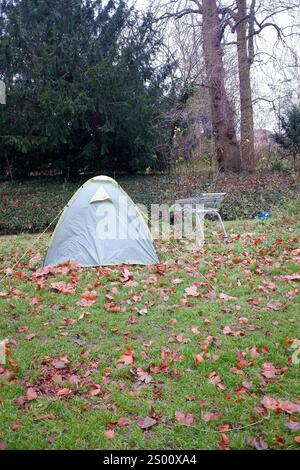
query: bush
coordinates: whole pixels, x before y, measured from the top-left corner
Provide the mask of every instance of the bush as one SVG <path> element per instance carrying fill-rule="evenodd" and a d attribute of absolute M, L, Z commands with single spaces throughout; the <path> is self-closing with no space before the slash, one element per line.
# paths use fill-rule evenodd
<path fill-rule="evenodd" d="M 279 173 L 266 173 L 258 175 L 223 175 L 212 184 L 207 182 L 207 176 L 200 173 L 196 175 L 138 175 L 131 177 L 122 175 L 116 179 L 135 202 L 148 206 L 153 203 L 166 203 L 172 205 L 176 199 L 195 196 L 201 192 L 227 192 L 222 208 L 224 220 L 243 219 L 256 217 L 260 211 L 278 208 L 297 195 L 299 187 L 290 175 Z M 55 177 L 50 178 L 31 178 L 22 183 L 0 182 L 0 233 L 40 232 L 45 229 L 48 225 L 65 205 L 76 190 L 86 179 L 65 183 Z"/>

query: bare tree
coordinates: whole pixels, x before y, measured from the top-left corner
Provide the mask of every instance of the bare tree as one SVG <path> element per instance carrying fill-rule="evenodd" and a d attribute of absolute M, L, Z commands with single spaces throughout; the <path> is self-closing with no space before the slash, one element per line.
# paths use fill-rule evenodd
<path fill-rule="evenodd" d="M 240 138 L 241 152 L 243 167 L 249 171 L 253 171 L 255 166 L 254 153 L 254 131 L 253 114 L 252 93 L 250 71 L 251 66 L 254 60 L 254 51 L 253 36 L 254 24 L 253 15 L 255 7 L 255 0 L 252 0 L 250 9 L 251 15 L 247 23 L 244 19 L 247 15 L 247 0 L 236 0 L 238 10 L 237 15 L 237 42 L 238 64 L 239 79 L 240 101 L 241 120 L 240 131 L 241 135 Z M 249 37 L 247 40 L 247 28 L 249 31 Z"/>
<path fill-rule="evenodd" d="M 215 143 L 215 150 L 219 171 L 238 171 L 240 168 L 240 157 L 239 146 L 237 140 L 234 119 L 234 111 L 227 94 L 225 86 L 225 73 L 223 59 L 223 48 L 222 44 L 223 32 L 222 14 L 220 14 L 216 0 L 177 0 L 169 0 L 162 6 L 160 3 L 160 9 L 163 8 L 164 12 L 159 16 L 160 20 L 172 19 L 178 20 L 189 15 L 197 15 L 198 20 L 199 34 L 202 30 L 202 44 L 205 67 L 205 76 L 201 86 L 207 87 L 209 91 L 213 135 Z"/>
<path fill-rule="evenodd" d="M 240 159 L 243 168 L 249 171 L 253 171 L 255 166 L 254 148 L 253 100 L 252 95 L 251 68 L 255 61 L 257 50 L 257 40 L 268 27 L 276 32 L 277 40 L 285 44 L 286 38 L 298 33 L 289 26 L 280 25 L 280 15 L 297 11 L 300 5 L 300 0 L 235 0 L 231 2 L 227 0 L 167 0 L 163 5 L 164 12 L 159 19 L 170 19 L 181 20 L 182 18 L 196 16 L 198 20 L 199 29 L 202 34 L 202 43 L 206 75 L 204 86 L 208 86 L 210 97 L 210 103 L 217 162 L 220 170 L 236 170 L 240 168 Z M 240 106 L 240 124 L 241 142 L 240 149 L 237 141 L 234 117 L 234 110 L 225 86 L 224 47 L 229 44 L 237 46 Z M 234 36 L 232 41 L 226 41 L 226 32 Z"/>
<path fill-rule="evenodd" d="M 227 24 L 231 26 L 231 32 L 236 34 L 236 40 L 238 59 L 239 85 L 240 95 L 241 131 L 241 155 L 243 166 L 247 171 L 253 171 L 255 167 L 254 141 L 253 106 L 251 78 L 251 68 L 254 62 L 255 56 L 255 46 L 254 39 L 260 35 L 265 28 L 272 28 L 276 31 L 277 39 L 285 43 L 285 38 L 293 34 L 290 27 L 285 28 L 280 26 L 277 15 L 288 12 L 294 12 L 300 5 L 300 1 L 285 0 L 261 1 L 251 0 L 249 6 L 247 0 L 236 0 L 234 4 L 225 8 L 226 14 L 225 13 L 224 30 Z"/>
<path fill-rule="evenodd" d="M 202 6 L 203 24 L 203 49 L 205 60 L 208 84 L 211 101 L 211 110 L 213 130 L 215 141 L 217 161 L 220 171 L 229 170 L 239 171 L 240 167 L 240 158 L 239 147 L 237 142 L 236 133 L 234 122 L 234 112 L 231 104 L 228 98 L 225 87 L 225 73 L 223 59 L 223 49 L 221 41 L 223 36 L 222 21 L 220 17 L 217 5 L 216 0 L 203 0 Z"/>

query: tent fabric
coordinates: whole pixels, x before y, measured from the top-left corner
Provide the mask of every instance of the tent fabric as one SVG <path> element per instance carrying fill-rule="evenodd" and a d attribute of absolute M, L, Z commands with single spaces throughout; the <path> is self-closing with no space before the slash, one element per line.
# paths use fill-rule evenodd
<path fill-rule="evenodd" d="M 123 189 L 112 178 L 105 176 L 96 176 L 87 181 L 73 196 L 63 211 L 52 236 L 45 260 L 44 265 L 56 265 L 69 260 L 78 262 L 83 267 L 106 265 L 131 264 L 154 264 L 159 262 L 148 227 L 140 211 Z"/>

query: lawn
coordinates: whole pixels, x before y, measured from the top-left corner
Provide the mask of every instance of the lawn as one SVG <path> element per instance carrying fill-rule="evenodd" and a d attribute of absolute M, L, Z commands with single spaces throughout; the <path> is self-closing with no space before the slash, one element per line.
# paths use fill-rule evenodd
<path fill-rule="evenodd" d="M 211 235 L 203 249 L 188 241 L 156 242 L 161 264 L 154 266 L 81 269 L 70 263 L 53 270 L 40 270 L 39 252 L 42 258 L 49 236 L 45 234 L 19 265 L 14 267 L 14 263 L 35 239 L 36 235 L 4 236 L 0 238 L 0 276 L 5 276 L 0 285 L 1 338 L 9 338 L 7 362 L 0 370 L 0 447 L 11 449 L 272 449 L 294 449 L 300 446 L 300 425 L 299 371 L 295 339 L 300 338 L 299 319 L 299 242 L 298 207 L 295 200 L 262 222 L 257 219 L 227 222 L 230 239 L 228 246 L 221 242 L 221 235 L 213 225 Z"/>

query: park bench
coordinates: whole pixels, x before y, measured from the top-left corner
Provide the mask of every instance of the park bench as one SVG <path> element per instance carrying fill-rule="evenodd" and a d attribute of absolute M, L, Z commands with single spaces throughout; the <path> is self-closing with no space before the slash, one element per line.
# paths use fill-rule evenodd
<path fill-rule="evenodd" d="M 205 242 L 204 227 L 204 219 L 206 215 L 213 215 L 217 217 L 219 221 L 224 234 L 224 242 L 227 243 L 228 242 L 228 238 L 224 224 L 220 213 L 221 205 L 226 193 L 200 193 L 198 196 L 191 198 L 175 200 L 175 208 L 182 211 L 191 212 L 195 214 L 196 218 L 203 242 Z M 192 236 L 195 234 L 196 230 L 190 235 Z"/>

